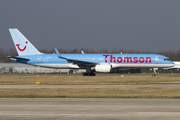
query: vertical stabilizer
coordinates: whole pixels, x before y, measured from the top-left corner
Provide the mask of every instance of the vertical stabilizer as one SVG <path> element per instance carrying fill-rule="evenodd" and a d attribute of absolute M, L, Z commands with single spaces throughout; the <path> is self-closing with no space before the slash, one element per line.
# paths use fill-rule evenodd
<path fill-rule="evenodd" d="M 15 28 L 11 28 L 10 30 L 9 28 L 10 33 L 16 49 L 19 55 L 19 56 L 26 55 L 30 55 L 41 54 L 28 40 L 19 30 Z"/>

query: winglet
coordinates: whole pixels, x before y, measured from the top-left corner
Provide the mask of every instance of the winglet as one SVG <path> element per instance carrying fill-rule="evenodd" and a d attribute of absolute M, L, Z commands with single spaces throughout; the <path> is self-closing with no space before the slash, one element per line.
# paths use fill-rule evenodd
<path fill-rule="evenodd" d="M 55 51 L 58 57 L 61 58 L 62 58 L 62 57 L 56 48 L 55 47 Z"/>
<path fill-rule="evenodd" d="M 81 50 L 81 53 L 84 54 L 83 50 Z"/>

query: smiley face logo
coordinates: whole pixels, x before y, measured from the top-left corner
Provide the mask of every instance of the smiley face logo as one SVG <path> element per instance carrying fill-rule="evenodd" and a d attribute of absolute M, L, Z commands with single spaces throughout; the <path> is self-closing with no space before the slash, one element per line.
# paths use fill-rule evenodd
<path fill-rule="evenodd" d="M 27 46 L 26 46 L 22 49 L 20 48 L 20 44 L 16 44 L 17 47 L 19 51 L 24 51 L 25 50 Z M 24 42 L 27 44 L 28 44 L 28 41 Z"/>

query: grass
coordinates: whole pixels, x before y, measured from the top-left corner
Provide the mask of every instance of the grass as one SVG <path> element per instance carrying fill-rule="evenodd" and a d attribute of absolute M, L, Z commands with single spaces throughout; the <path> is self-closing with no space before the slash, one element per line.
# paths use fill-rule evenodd
<path fill-rule="evenodd" d="M 180 84 L 180 73 L 175 73 L 177 74 L 160 74 L 159 76 L 155 77 L 151 77 L 151 74 L 124 74 L 124 77 L 121 76 L 121 74 L 97 74 L 97 76 L 88 76 L 85 77 L 81 75 L 52 74 L 39 74 L 39 76 L 36 75 L 38 74 L 0 74 L 0 85 L 30 85 L 34 84 L 38 81 L 41 82 L 41 85 L 144 85 L 167 84 Z M 0 98 L 180 98 L 180 88 L 166 88 L 162 87 L 164 88 L 46 88 L 18 89 L 0 89 Z"/>
<path fill-rule="evenodd" d="M 38 76 L 35 74 L 0 74 L 0 85 L 27 85 L 34 84 L 38 81 L 41 82 L 41 85 L 139 85 L 166 84 L 180 84 L 180 74 L 161 74 L 161 76 L 159 77 L 151 77 L 151 74 L 129 74 L 131 75 L 125 74 L 122 78 L 120 74 L 99 74 L 96 76 L 87 76 L 85 77 L 81 75 L 77 75 L 55 74 L 39 74 L 39 76 Z"/>
<path fill-rule="evenodd" d="M 55 88 L 43 88 L 41 89 L 0 89 L 0 98 L 180 98 L 180 88 L 81 88 L 83 89 L 77 88 L 67 88 L 63 89 Z"/>

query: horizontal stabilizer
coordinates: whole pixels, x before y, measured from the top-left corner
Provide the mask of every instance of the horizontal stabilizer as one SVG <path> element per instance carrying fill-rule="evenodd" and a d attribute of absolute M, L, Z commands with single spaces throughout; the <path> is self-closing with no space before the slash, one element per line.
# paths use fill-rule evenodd
<path fill-rule="evenodd" d="M 17 59 L 26 61 L 30 61 L 30 59 L 20 57 L 14 56 L 8 56 L 6 57 Z"/>

